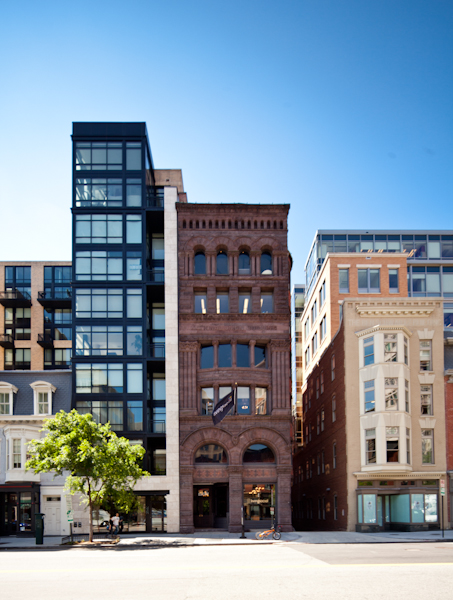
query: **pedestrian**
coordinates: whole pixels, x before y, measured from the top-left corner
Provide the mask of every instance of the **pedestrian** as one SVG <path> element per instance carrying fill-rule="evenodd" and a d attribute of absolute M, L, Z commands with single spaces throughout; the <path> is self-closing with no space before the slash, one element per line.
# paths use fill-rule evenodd
<path fill-rule="evenodd" d="M 112 526 L 112 534 L 117 534 L 119 530 L 119 526 L 120 520 L 119 513 L 115 513 L 117 514 L 111 518 Z"/>

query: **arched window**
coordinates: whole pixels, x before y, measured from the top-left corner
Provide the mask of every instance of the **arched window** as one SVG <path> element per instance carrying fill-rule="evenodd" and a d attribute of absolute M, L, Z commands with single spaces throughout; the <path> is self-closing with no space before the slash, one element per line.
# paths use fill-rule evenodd
<path fill-rule="evenodd" d="M 239 275 L 249 275 L 250 273 L 250 259 L 249 255 L 246 251 L 242 251 L 239 255 L 238 262 L 239 271 Z"/>
<path fill-rule="evenodd" d="M 43 381 L 36 381 L 29 385 L 33 389 L 34 401 L 34 415 L 52 415 L 52 393 L 55 393 L 56 389 L 51 383 Z"/>
<path fill-rule="evenodd" d="M 213 444 L 208 444 L 201 447 L 196 451 L 194 460 L 195 464 L 206 463 L 219 463 L 228 464 L 227 455 L 223 447 L 219 445 Z"/>
<path fill-rule="evenodd" d="M 204 252 L 199 252 L 195 253 L 194 262 L 194 274 L 199 275 L 205 275 L 206 273 L 206 258 Z"/>
<path fill-rule="evenodd" d="M 228 273 L 228 257 L 226 253 L 222 250 L 220 250 L 217 255 L 216 260 L 216 271 L 217 275 L 227 275 Z"/>
<path fill-rule="evenodd" d="M 273 273 L 272 266 L 272 257 L 270 253 L 266 251 L 261 254 L 261 259 L 260 266 L 261 274 L 267 275 L 271 275 Z"/>
<path fill-rule="evenodd" d="M 275 457 L 273 451 L 267 446 L 263 444 L 252 444 L 245 452 L 243 458 L 243 463 L 275 463 Z"/>

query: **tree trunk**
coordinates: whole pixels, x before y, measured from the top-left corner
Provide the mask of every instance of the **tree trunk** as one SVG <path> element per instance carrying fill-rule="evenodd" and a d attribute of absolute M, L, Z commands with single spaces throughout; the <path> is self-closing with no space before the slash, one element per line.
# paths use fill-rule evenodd
<path fill-rule="evenodd" d="M 93 543 L 93 505 L 92 501 L 90 484 L 88 481 L 88 491 L 89 511 L 89 541 Z"/>

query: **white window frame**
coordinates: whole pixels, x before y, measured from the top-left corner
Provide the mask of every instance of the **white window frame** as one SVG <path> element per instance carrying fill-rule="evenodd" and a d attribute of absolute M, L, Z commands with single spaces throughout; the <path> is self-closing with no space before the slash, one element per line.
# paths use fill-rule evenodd
<path fill-rule="evenodd" d="M 29 385 L 33 390 L 33 394 L 34 414 L 38 416 L 45 416 L 52 415 L 52 394 L 56 392 L 56 387 L 51 384 L 51 383 L 43 381 L 36 381 Z M 40 394 L 47 394 L 47 412 L 40 412 L 39 409 L 40 402 L 39 397 Z"/>
<path fill-rule="evenodd" d="M 1 413 L 4 415 L 8 415 L 13 416 L 13 394 L 17 394 L 18 388 L 15 386 L 7 382 L 0 381 L 0 394 L 4 394 L 9 396 L 9 400 L 8 407 L 9 413 Z"/>

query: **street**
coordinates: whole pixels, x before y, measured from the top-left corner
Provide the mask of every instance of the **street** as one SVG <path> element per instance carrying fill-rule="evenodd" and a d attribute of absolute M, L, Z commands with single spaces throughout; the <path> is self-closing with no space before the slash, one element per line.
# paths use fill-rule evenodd
<path fill-rule="evenodd" d="M 453 576 L 453 544 L 446 542 L 413 544 L 305 544 L 283 543 L 270 545 L 218 546 L 176 546 L 171 543 L 164 547 L 112 549 L 10 550 L 0 552 L 1 600 L 18 599 L 31 594 L 34 598 L 52 600 L 90 598 L 103 599 L 135 599 L 140 595 L 171 600 L 215 600 L 247 598 L 270 598 L 361 599 L 388 598 L 391 593 L 396 593 L 399 599 L 450 598 Z"/>

